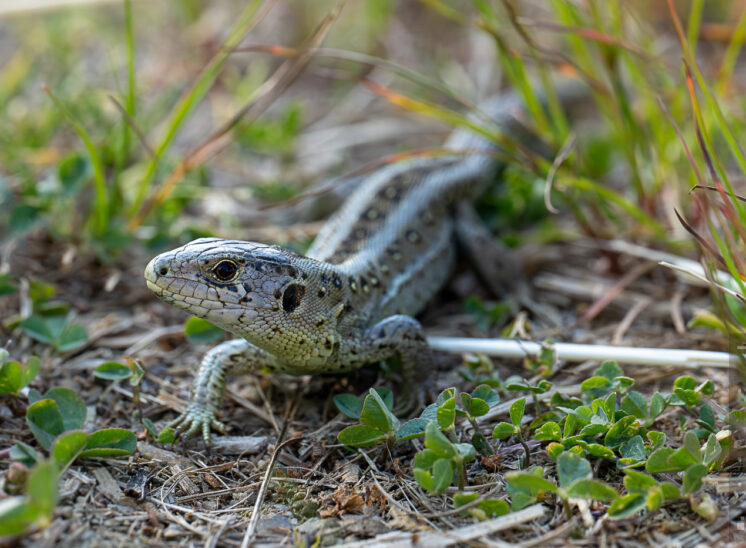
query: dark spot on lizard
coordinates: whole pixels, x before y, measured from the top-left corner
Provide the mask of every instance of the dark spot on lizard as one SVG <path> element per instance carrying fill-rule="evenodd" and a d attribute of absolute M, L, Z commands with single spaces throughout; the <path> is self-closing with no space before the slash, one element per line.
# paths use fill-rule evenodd
<path fill-rule="evenodd" d="M 325 320 L 322 318 L 323 319 L 319 319 L 316 323 L 316 327 L 321 327 L 325 324 Z"/>
<path fill-rule="evenodd" d="M 342 289 L 342 282 L 339 276 L 336 273 L 332 275 L 332 282 L 334 286 L 338 289 Z"/>
<path fill-rule="evenodd" d="M 317 295 L 319 298 L 323 298 L 326 294 L 326 290 L 324 287 L 320 287 L 317 293 Z"/>
<path fill-rule="evenodd" d="M 382 339 L 386 337 L 386 333 L 385 329 L 381 328 L 378 334 L 378 338 L 380 338 Z"/>
<path fill-rule="evenodd" d="M 240 300 L 240 302 L 245 303 L 251 302 L 252 300 L 252 298 L 247 295 L 244 295 Z"/>
<path fill-rule="evenodd" d="M 417 231 L 413 230 L 409 230 L 406 235 L 408 241 L 414 244 L 418 244 L 421 240 L 421 236 L 420 235 Z"/>
<path fill-rule="evenodd" d="M 348 280 L 350 288 L 353 292 L 356 292 L 357 290 L 357 285 L 355 281 L 354 277 L 349 277 Z"/>
<path fill-rule="evenodd" d="M 284 289 L 282 297 L 282 305 L 285 312 L 290 313 L 294 311 L 300 304 L 305 291 L 305 286 L 297 283 L 292 283 Z"/>

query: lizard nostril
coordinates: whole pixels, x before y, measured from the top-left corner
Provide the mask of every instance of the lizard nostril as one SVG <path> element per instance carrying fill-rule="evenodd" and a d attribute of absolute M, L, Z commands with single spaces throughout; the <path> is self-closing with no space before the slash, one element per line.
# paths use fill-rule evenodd
<path fill-rule="evenodd" d="M 160 267 L 158 272 L 159 274 L 159 275 L 163 276 L 167 275 L 168 271 L 168 267 L 164 265 Z"/>

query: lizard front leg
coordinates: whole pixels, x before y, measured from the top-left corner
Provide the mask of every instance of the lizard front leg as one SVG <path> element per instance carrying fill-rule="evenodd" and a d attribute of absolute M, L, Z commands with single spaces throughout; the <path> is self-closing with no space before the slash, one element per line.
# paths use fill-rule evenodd
<path fill-rule="evenodd" d="M 190 402 L 185 412 L 167 426 L 187 438 L 201 430 L 204 441 L 209 446 L 211 427 L 222 432 L 225 426 L 215 418 L 223 399 L 225 391 L 225 379 L 227 374 L 249 373 L 267 367 L 272 368 L 277 364 L 274 356 L 243 339 L 234 339 L 220 344 L 208 351 L 202 360 L 191 389 Z"/>
<path fill-rule="evenodd" d="M 343 344 L 343 361 L 348 362 L 350 367 L 356 367 L 363 363 L 368 363 L 398 356 L 401 364 L 402 378 L 402 388 L 404 405 L 399 407 L 398 411 L 409 411 L 416 400 L 413 396 L 412 389 L 417 372 L 422 372 L 431 362 L 431 350 L 428 346 L 419 322 L 410 316 L 402 315 L 392 315 L 384 319 L 362 332 L 359 337 L 348 337 Z"/>

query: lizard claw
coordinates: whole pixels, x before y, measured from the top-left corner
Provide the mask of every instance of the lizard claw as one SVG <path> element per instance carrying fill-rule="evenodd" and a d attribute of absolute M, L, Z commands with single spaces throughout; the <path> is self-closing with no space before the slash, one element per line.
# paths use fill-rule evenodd
<path fill-rule="evenodd" d="M 194 404 L 190 404 L 185 412 L 168 424 L 167 427 L 175 430 L 175 438 L 180 437 L 187 439 L 193 436 L 201 430 L 203 440 L 206 446 L 210 447 L 211 430 L 212 428 L 224 434 L 225 430 L 224 424 L 215 418 L 216 411 L 199 406 Z"/>

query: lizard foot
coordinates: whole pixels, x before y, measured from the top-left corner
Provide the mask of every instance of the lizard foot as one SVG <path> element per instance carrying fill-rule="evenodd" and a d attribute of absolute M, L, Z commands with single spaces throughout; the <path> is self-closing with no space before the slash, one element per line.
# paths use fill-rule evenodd
<path fill-rule="evenodd" d="M 216 411 L 193 403 L 188 406 L 187 410 L 166 426 L 175 430 L 175 439 L 179 437 L 187 439 L 201 431 L 204 442 L 206 446 L 210 445 L 211 428 L 223 433 L 225 432 L 225 428 L 224 424 L 215 418 Z"/>

